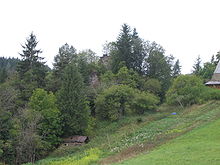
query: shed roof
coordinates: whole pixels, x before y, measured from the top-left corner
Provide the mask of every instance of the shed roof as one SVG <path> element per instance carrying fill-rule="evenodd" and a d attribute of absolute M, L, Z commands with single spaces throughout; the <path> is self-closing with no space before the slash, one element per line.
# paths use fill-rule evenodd
<path fill-rule="evenodd" d="M 76 136 L 72 136 L 68 138 L 65 138 L 64 141 L 66 143 L 75 143 L 75 142 L 79 143 L 83 143 L 89 140 L 88 136 L 84 136 L 74 135 Z"/>

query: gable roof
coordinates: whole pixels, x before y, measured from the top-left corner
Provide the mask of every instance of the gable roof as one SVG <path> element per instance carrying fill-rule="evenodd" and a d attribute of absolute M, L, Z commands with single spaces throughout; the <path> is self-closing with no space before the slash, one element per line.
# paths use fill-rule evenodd
<path fill-rule="evenodd" d="M 217 73 L 218 74 L 219 73 L 220 75 L 220 61 L 219 61 L 214 72 L 214 74 Z"/>
<path fill-rule="evenodd" d="M 219 61 L 216 67 L 212 77 L 211 80 L 204 84 L 207 85 L 220 85 L 220 61 Z"/>

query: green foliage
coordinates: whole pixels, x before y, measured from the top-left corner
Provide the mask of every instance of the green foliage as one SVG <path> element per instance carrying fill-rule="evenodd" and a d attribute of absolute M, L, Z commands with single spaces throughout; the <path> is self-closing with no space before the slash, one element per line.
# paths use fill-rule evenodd
<path fill-rule="evenodd" d="M 22 106 L 27 102 L 32 94 L 32 91 L 37 88 L 41 88 L 45 87 L 45 78 L 47 70 L 46 65 L 45 67 L 44 62 L 41 61 L 45 58 L 39 57 L 40 52 L 41 53 L 43 52 L 39 49 L 35 49 L 38 43 L 36 39 L 36 37 L 32 32 L 29 37 L 28 37 L 24 46 L 22 46 L 23 50 L 20 54 L 22 58 L 22 60 L 18 63 L 17 70 L 19 77 L 19 81 L 17 85 L 20 91 L 20 100 L 24 102 Z"/>
<path fill-rule="evenodd" d="M 81 51 L 81 52 L 77 54 L 77 60 L 73 61 L 72 63 L 73 63 L 77 66 L 78 70 L 82 76 L 83 80 L 85 84 L 86 85 L 90 85 L 90 77 L 94 72 L 98 74 L 100 70 L 98 63 L 98 56 L 96 56 L 95 52 L 91 51 L 93 50 L 88 49 L 88 50 Z"/>
<path fill-rule="evenodd" d="M 101 94 L 97 97 L 96 104 L 96 108 L 98 116 L 102 119 L 109 119 L 113 121 L 119 119 L 127 113 L 128 113 L 129 109 L 129 104 L 134 96 L 133 91 L 134 93 L 133 89 L 125 85 L 115 85 L 107 89 Z"/>
<path fill-rule="evenodd" d="M 143 90 L 147 91 L 156 95 L 159 95 L 162 91 L 162 87 L 160 82 L 156 79 L 150 78 L 152 79 L 149 79 L 144 83 Z"/>
<path fill-rule="evenodd" d="M 178 105 L 178 104 L 183 106 L 195 104 L 204 102 L 205 101 L 213 99 L 220 99 L 220 92 L 218 89 L 214 89 L 207 87 L 204 86 L 201 79 L 199 77 L 188 75 L 182 75 L 175 79 L 171 87 L 167 93 L 167 103 L 170 104 Z"/>
<path fill-rule="evenodd" d="M 180 64 L 179 59 L 178 59 L 173 66 L 172 71 L 172 77 L 174 78 L 178 77 L 181 73 L 181 68 Z"/>
<path fill-rule="evenodd" d="M 92 117 L 89 117 L 88 121 L 88 125 L 85 131 L 85 134 L 90 137 L 93 136 L 95 136 L 95 131 L 94 131 L 96 124 L 96 118 Z"/>
<path fill-rule="evenodd" d="M 48 150 L 47 146 L 40 135 L 39 134 L 37 129 L 41 119 L 42 119 L 40 112 L 31 110 L 32 109 L 22 109 L 17 119 L 16 120 L 16 126 L 18 130 L 17 136 L 16 139 L 15 144 L 16 157 L 14 161 L 16 161 L 18 165 L 24 163 L 28 162 L 32 162 L 32 163 L 36 160 L 42 158 L 42 156 L 45 156 Z"/>
<path fill-rule="evenodd" d="M 115 77 L 115 73 L 114 75 L 111 71 L 109 71 L 105 72 L 105 73 L 101 75 L 101 82 L 104 83 L 109 84 L 109 86 L 110 86 L 116 83 Z"/>
<path fill-rule="evenodd" d="M 193 66 L 193 74 L 194 74 L 198 76 L 201 69 L 202 69 L 201 62 L 202 62 L 200 56 L 198 56 L 196 60 L 194 65 Z"/>
<path fill-rule="evenodd" d="M 8 76 L 5 68 L 1 69 L 0 70 L 0 84 L 5 82 Z"/>
<path fill-rule="evenodd" d="M 37 164 L 50 165 L 90 165 L 95 162 L 99 159 L 101 155 L 101 151 L 97 148 L 92 148 L 85 151 L 79 156 L 74 156 L 74 155 L 60 159 L 51 159 L 39 161 Z M 32 165 L 30 164 L 25 164 L 28 165 Z"/>
<path fill-rule="evenodd" d="M 137 73 L 142 73 L 142 66 L 145 55 L 144 43 L 143 43 L 142 39 L 140 39 L 136 30 L 135 28 L 132 32 L 130 28 L 127 24 L 123 24 L 122 27 L 121 31 L 114 46 L 114 47 L 110 53 L 112 58 L 112 69 L 114 73 L 117 73 L 120 68 L 122 67 L 121 65 L 122 61 L 128 69 L 134 69 L 132 70 L 139 72 Z"/>
<path fill-rule="evenodd" d="M 59 89 L 60 89 L 62 82 L 61 77 L 63 76 L 64 70 L 74 59 L 75 61 L 77 57 L 76 50 L 73 46 L 69 46 L 67 43 L 65 44 L 59 48 L 59 50 L 58 54 L 54 57 L 54 61 L 53 66 L 54 67 L 52 76 L 51 77 L 52 81 L 48 84 L 53 88 L 50 89 L 55 92 Z"/>
<path fill-rule="evenodd" d="M 169 165 L 173 164 L 186 165 L 192 165 L 190 164 L 199 165 L 206 165 L 211 163 L 213 165 L 217 165 L 220 163 L 219 156 L 220 153 L 218 148 L 220 147 L 219 142 L 220 136 L 219 132 L 220 130 L 219 126 L 220 120 L 218 120 L 205 125 L 205 126 L 196 129 L 190 132 L 159 147 L 147 154 L 140 155 L 133 159 L 116 164 L 119 165 L 121 164 L 126 165 L 135 165 L 133 164 L 144 165 L 149 164 L 154 165 L 158 164 Z"/>
<path fill-rule="evenodd" d="M 75 65 L 70 65 L 65 68 L 65 69 L 63 77 L 63 83 L 61 88 L 58 92 L 57 100 L 58 106 L 62 114 L 63 118 L 63 125 L 64 123 L 63 130 L 65 135 L 68 136 L 76 134 L 80 134 L 84 132 L 87 127 L 88 115 L 88 108 L 86 100 L 84 83 L 81 75 L 78 71 Z"/>
<path fill-rule="evenodd" d="M 107 88 L 117 84 L 118 85 L 126 85 L 133 88 L 141 88 L 142 86 L 142 81 L 141 83 L 142 78 L 139 74 L 132 69 L 128 70 L 128 68 L 124 66 L 119 69 L 118 73 L 115 74 L 110 71 L 108 71 L 101 75 L 101 82 L 102 88 Z"/>
<path fill-rule="evenodd" d="M 172 65 L 173 57 L 171 56 L 165 56 L 165 51 L 161 46 L 154 42 L 148 45 L 148 56 L 145 63 L 146 71 L 146 75 L 151 78 L 158 79 L 161 83 L 162 87 L 162 91 L 161 95 L 163 98 L 163 96 L 170 86 L 172 75 Z"/>
<path fill-rule="evenodd" d="M 48 94 L 45 90 L 41 89 L 36 89 L 30 99 L 29 105 L 32 110 L 40 113 L 41 118 L 38 124 L 38 132 L 41 137 L 42 135 L 42 140 L 43 140 L 48 143 L 47 149 L 50 150 L 52 149 L 60 143 L 60 138 L 59 138 L 62 133 L 61 116 L 60 112 L 57 108 L 56 104 L 56 97 L 51 93 Z"/>
<path fill-rule="evenodd" d="M 113 86 L 107 89 L 97 97 L 96 104 L 96 108 L 99 118 L 103 119 L 107 119 L 112 121 L 120 119 L 121 117 L 126 115 L 127 114 L 136 113 L 140 114 L 143 113 L 148 110 L 152 110 L 155 109 L 156 104 L 159 102 L 157 97 L 156 97 L 152 94 L 141 92 L 126 85 L 113 85 Z"/>
<path fill-rule="evenodd" d="M 0 57 L 0 84 L 5 82 L 11 75 L 13 75 L 16 69 L 17 64 L 19 61 L 18 59 L 14 58 L 10 58 Z"/>
<path fill-rule="evenodd" d="M 120 69 L 116 75 L 117 83 L 120 84 L 127 85 L 134 88 L 137 87 L 137 82 L 136 84 L 135 77 L 136 79 L 135 75 L 132 75 L 128 69 L 127 67 L 124 67 L 120 68 Z"/>
<path fill-rule="evenodd" d="M 97 121 L 97 125 L 95 131 L 96 136 L 92 138 L 88 144 L 78 147 L 60 147 L 47 158 L 43 160 L 36 162 L 36 164 L 43 165 L 51 163 L 52 164 L 56 161 L 64 161 L 71 157 L 75 157 L 79 160 L 83 157 L 84 153 L 92 148 L 98 148 L 101 152 L 99 159 L 91 164 L 110 164 L 119 160 L 129 159 L 132 155 L 142 154 L 145 152 L 150 152 L 155 149 L 157 149 L 160 145 L 168 142 L 172 139 L 189 131 L 192 131 L 192 128 L 196 128 L 201 127 L 205 124 L 209 122 L 219 118 L 220 114 L 219 107 L 220 107 L 220 103 L 212 101 L 204 105 L 196 105 L 182 109 L 181 107 L 177 106 L 170 106 L 164 105 L 159 108 L 157 113 L 148 112 L 142 115 L 141 114 L 142 122 L 137 125 L 137 121 L 140 117 L 140 115 L 127 116 L 118 121 L 113 122 L 111 121 Z M 177 115 L 171 115 L 171 112 L 177 112 Z"/>
<path fill-rule="evenodd" d="M 157 106 L 159 102 L 159 98 L 152 94 L 144 92 L 136 92 L 135 95 L 134 99 L 132 101 L 132 106 L 131 104 L 132 109 L 134 109 L 135 110 L 137 114 L 142 114 L 147 111 L 150 111 L 155 110 L 155 109 Z"/>
<path fill-rule="evenodd" d="M 200 76 L 205 80 L 203 81 L 207 81 L 211 79 L 213 74 L 216 67 L 215 63 L 207 62 L 205 63 L 204 64 L 204 65 L 199 72 L 199 76 Z"/>

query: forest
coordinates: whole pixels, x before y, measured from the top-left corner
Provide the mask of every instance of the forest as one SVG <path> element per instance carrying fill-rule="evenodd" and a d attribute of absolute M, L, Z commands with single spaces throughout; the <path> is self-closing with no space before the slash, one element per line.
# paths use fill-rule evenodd
<path fill-rule="evenodd" d="M 140 116 L 148 112 L 157 112 L 158 106 L 165 104 L 176 106 L 186 107 L 193 104 L 200 104 L 212 99 L 220 99 L 220 91 L 204 86 L 205 81 L 210 80 L 220 58 L 219 52 L 212 56 L 209 61 L 203 64 L 199 55 L 192 67 L 192 73 L 185 75 L 181 74 L 181 62 L 172 55 L 167 55 L 165 49 L 158 43 L 146 40 L 140 37 L 136 29 L 132 29 L 128 24 L 123 24 L 116 40 L 104 44 L 102 57 L 97 56 L 96 53 L 89 49 L 85 50 L 78 50 L 73 46 L 66 43 L 59 48 L 57 53 L 54 58 L 53 68 L 47 67 L 45 59 L 41 55 L 42 51 L 38 46 L 38 40 L 34 33 L 29 34 L 22 46 L 22 51 L 19 59 L 0 57 L 0 164 L 15 164 L 17 165 L 29 162 L 34 162 L 43 158 L 62 144 L 62 139 L 74 135 L 85 135 L 91 137 L 95 137 L 94 131 L 97 122 L 102 121 L 117 122 L 127 116 L 135 115 Z"/>

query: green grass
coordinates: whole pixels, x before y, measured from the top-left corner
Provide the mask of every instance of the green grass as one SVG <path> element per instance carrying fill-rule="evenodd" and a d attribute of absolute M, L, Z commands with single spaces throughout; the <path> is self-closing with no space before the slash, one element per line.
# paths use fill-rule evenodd
<path fill-rule="evenodd" d="M 163 145 L 157 149 L 147 154 L 144 154 L 133 159 L 117 164 L 118 165 L 144 165 L 148 164 L 153 165 L 220 165 L 220 119 L 215 121 L 200 128 L 194 130 L 173 140 L 168 143 Z"/>
<path fill-rule="evenodd" d="M 95 129 L 95 135 L 97 136 L 92 137 L 90 143 L 80 147 L 60 147 L 48 156 L 46 159 L 36 162 L 37 165 L 50 165 L 63 164 L 66 160 L 71 165 L 73 165 L 80 162 L 80 165 L 99 164 L 109 164 L 132 158 L 139 154 L 152 151 L 159 146 L 188 132 L 203 126 L 220 118 L 220 102 L 215 101 L 202 105 L 196 105 L 183 109 L 179 107 L 160 106 L 159 112 L 147 113 L 141 116 L 134 116 L 126 117 L 117 122 L 98 122 Z M 95 159 L 91 159 L 92 157 L 90 151 L 99 151 L 95 153 Z M 171 112 L 176 112 L 178 115 L 171 115 Z M 82 161 L 89 159 L 89 161 L 83 164 Z M 142 123 L 137 122 L 141 118 Z"/>

